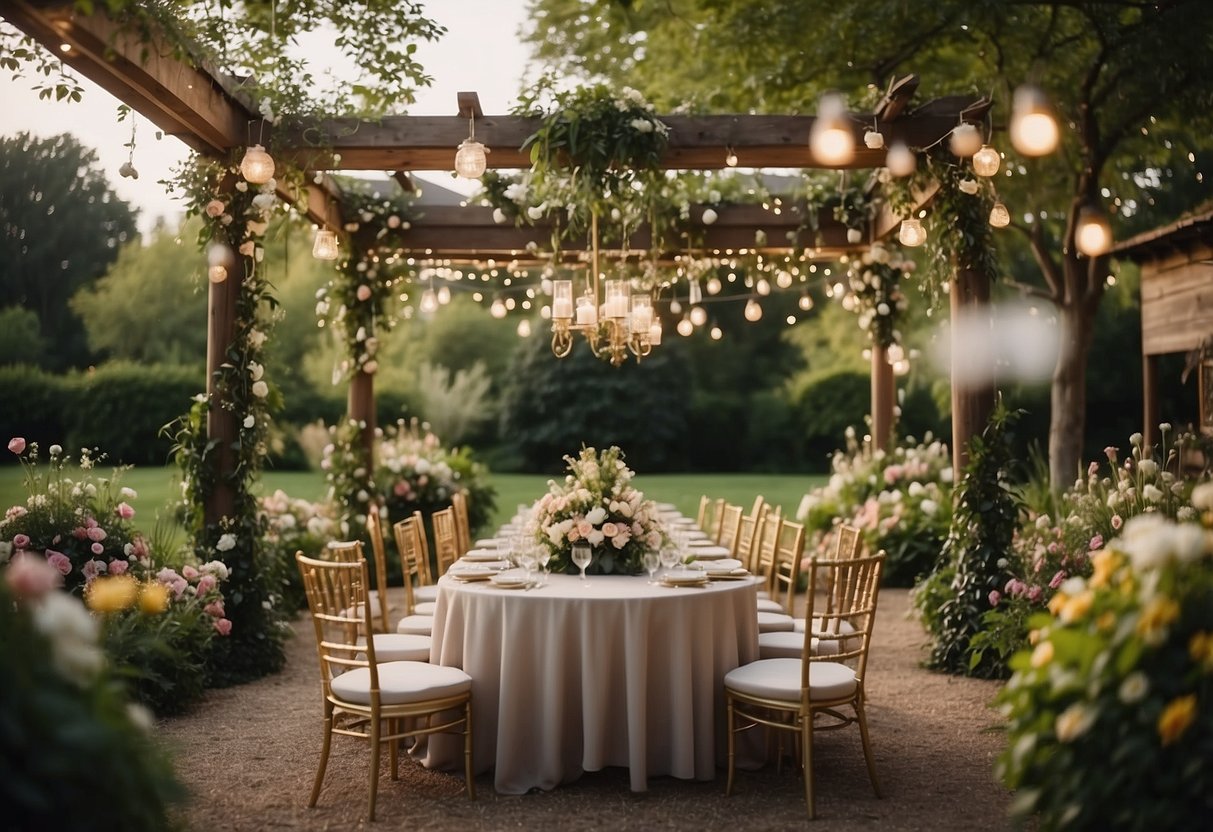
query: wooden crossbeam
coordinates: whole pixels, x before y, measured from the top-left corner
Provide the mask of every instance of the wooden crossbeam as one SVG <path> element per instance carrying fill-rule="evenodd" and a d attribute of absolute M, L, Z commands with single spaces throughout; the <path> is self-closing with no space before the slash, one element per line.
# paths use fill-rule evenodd
<path fill-rule="evenodd" d="M 225 155 L 230 148 L 246 144 L 248 125 L 253 116 L 224 92 L 211 75 L 179 61 L 162 38 L 147 44 L 136 34 L 125 31 L 102 14 L 80 15 L 67 3 L 51 5 L 20 0 L 4 3 L 3 17 L 60 57 L 65 63 L 130 106 L 168 134 L 176 136 L 193 149 L 209 155 Z"/>
<path fill-rule="evenodd" d="M 467 137 L 468 122 L 460 116 L 389 116 L 374 122 L 349 119 L 325 120 L 276 133 L 276 150 L 306 168 L 327 170 L 335 165 L 347 170 L 451 170 L 457 145 Z M 811 153 L 807 140 L 815 116 L 714 115 L 710 116 L 661 116 L 672 132 L 664 163 L 666 169 L 719 169 L 726 166 L 725 157 L 732 149 L 742 167 L 807 168 L 824 167 Z M 970 107 L 973 119 L 988 110 L 989 102 L 969 97 L 935 102 L 880 125 L 888 145 L 900 140 L 911 147 L 925 147 L 938 141 L 958 123 L 960 111 Z M 539 127 L 539 118 L 491 115 L 476 119 L 476 137 L 492 149 L 487 164 L 498 169 L 529 168 L 529 153 L 521 150 L 523 142 Z M 859 169 L 883 166 L 885 151 L 865 148 L 861 132 L 879 116 L 872 113 L 851 114 L 857 152 L 847 168 Z M 340 154 L 340 161 L 334 164 L 331 153 Z"/>

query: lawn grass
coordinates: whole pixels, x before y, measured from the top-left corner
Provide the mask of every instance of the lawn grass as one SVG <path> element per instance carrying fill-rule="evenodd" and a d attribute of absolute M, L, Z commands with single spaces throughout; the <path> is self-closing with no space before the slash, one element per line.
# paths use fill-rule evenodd
<path fill-rule="evenodd" d="M 635 484 L 654 500 L 672 503 L 688 516 L 695 516 L 701 494 L 743 505 L 748 510 L 757 495 L 762 495 L 771 504 L 781 506 L 785 517 L 793 516 L 805 491 L 825 483 L 824 475 L 722 474 L 649 474 L 637 476 Z M 170 467 L 138 467 L 123 471 L 120 476 L 120 484 L 136 490 L 138 497 L 130 501 L 136 512 L 136 527 L 150 531 L 158 516 L 166 523 L 172 516 L 171 504 L 179 498 L 180 490 L 178 469 Z M 520 503 L 532 503 L 546 490 L 549 477 L 542 475 L 519 474 L 491 474 L 489 481 L 497 491 L 496 510 L 489 523 L 494 528 L 513 515 Z M 292 496 L 316 501 L 324 497 L 326 485 L 321 472 L 291 471 L 268 471 L 263 474 L 260 492 L 266 494 L 281 489 Z M 18 466 L 0 467 L 0 508 L 25 503 L 27 495 L 24 479 L 24 469 Z M 113 476 L 111 469 L 98 469 L 92 473 L 98 478 Z"/>

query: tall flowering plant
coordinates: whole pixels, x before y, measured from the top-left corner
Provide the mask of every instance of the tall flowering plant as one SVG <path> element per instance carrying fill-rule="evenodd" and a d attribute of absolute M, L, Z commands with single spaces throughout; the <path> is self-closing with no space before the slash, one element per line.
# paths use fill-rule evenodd
<path fill-rule="evenodd" d="M 550 481 L 548 492 L 532 508 L 532 532 L 537 543 L 551 552 L 551 569 L 577 572 L 571 557 L 573 544 L 584 542 L 592 546 L 592 561 L 586 572 L 601 574 L 639 574 L 642 570 L 642 557 L 645 551 L 659 548 L 666 538 L 654 504 L 630 483 L 635 474 L 625 465 L 620 448 L 613 446 L 600 452 L 591 447 L 582 448 L 577 458 L 565 456 L 569 472 L 563 481 Z"/>
<path fill-rule="evenodd" d="M 1011 660 L 1015 672 L 998 699 L 1009 719 L 1008 744 L 997 765 L 1001 778 L 1018 793 L 1012 809 L 1017 815 L 1038 817 L 1042 828 L 1143 830 L 1197 828 L 1213 807 L 1213 770 L 1206 764 L 1213 750 L 1213 486 L 1205 483 L 1192 494 L 1203 523 L 1176 523 L 1154 512 L 1126 521 L 1121 537 L 1091 555 L 1091 576 L 1067 578 L 1050 600 L 1047 612 L 1031 617 L 1031 645 Z"/>
<path fill-rule="evenodd" d="M 898 328 L 898 321 L 908 304 L 900 285 L 902 277 L 914 271 L 915 263 L 905 257 L 898 248 L 886 248 L 882 243 L 874 243 L 867 252 L 851 261 L 848 273 L 849 294 L 843 297 L 844 306 L 857 313 L 859 326 L 867 332 L 875 344 L 888 349 L 899 342 L 901 336 Z"/>

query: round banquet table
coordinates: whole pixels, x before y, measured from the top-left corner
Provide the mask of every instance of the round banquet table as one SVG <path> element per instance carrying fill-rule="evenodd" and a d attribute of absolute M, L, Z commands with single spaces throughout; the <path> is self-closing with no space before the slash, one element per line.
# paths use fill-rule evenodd
<path fill-rule="evenodd" d="M 462 668 L 472 679 L 474 766 L 478 774 L 492 769 L 497 792 L 520 795 L 536 787 L 547 790 L 608 766 L 628 766 L 632 791 L 646 791 L 648 776 L 668 775 L 685 779 L 711 780 L 726 754 L 724 675 L 735 667 L 758 659 L 756 592 L 753 580 L 715 581 L 701 587 L 671 587 L 649 584 L 647 576 L 591 576 L 583 583 L 577 575 L 552 575 L 546 586 L 529 590 L 498 588 L 488 581 L 463 583 L 448 576 L 440 580 L 434 621 L 431 663 Z M 428 768 L 460 768 L 461 744 L 456 736 L 431 735 L 424 760 Z"/>

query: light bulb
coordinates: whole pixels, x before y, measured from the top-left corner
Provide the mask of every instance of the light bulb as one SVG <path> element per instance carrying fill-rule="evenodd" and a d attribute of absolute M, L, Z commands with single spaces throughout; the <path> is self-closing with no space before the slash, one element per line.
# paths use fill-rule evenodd
<path fill-rule="evenodd" d="M 852 129 L 846 118 L 844 101 L 838 94 L 829 94 L 822 97 L 810 134 L 810 148 L 816 161 L 825 166 L 838 166 L 848 164 L 853 158 L 855 141 Z"/>
<path fill-rule="evenodd" d="M 725 161 L 726 166 L 731 167 L 735 167 L 738 163 L 738 158 L 735 152 L 730 149 L 726 154 Z"/>
<path fill-rule="evenodd" d="M 992 208 L 989 217 L 989 222 L 991 226 L 998 228 L 1006 227 L 1010 224 L 1011 218 L 1008 210 L 1004 204 L 1000 202 L 996 202 Z"/>
<path fill-rule="evenodd" d="M 1016 150 L 1026 156 L 1041 156 L 1054 152 L 1059 142 L 1059 127 L 1047 98 L 1042 90 L 1032 85 L 1025 84 L 1017 88 L 1014 94 L 1009 133 L 1011 141 Z"/>
<path fill-rule="evenodd" d="M 761 296 L 766 296 L 770 294 L 771 290 L 769 281 L 765 278 L 760 278 L 755 285 L 756 292 Z"/>
<path fill-rule="evenodd" d="M 722 339 L 723 333 L 721 329 L 718 325 L 714 323 L 709 331 L 710 337 L 714 340 L 718 341 Z"/>
<path fill-rule="evenodd" d="M 707 314 L 705 309 L 701 306 L 694 306 L 690 312 L 690 323 L 697 327 L 702 327 L 707 321 Z"/>
<path fill-rule="evenodd" d="M 799 299 L 798 304 L 799 308 L 803 311 L 808 311 L 812 309 L 814 305 L 812 297 L 806 289 Z"/>
<path fill-rule="evenodd" d="M 423 293 L 419 302 L 419 309 L 424 314 L 431 314 L 435 312 L 439 306 L 439 302 L 436 294 L 432 288 L 427 288 Z"/>
<path fill-rule="evenodd" d="M 437 300 L 438 304 L 443 305 L 449 304 L 451 300 L 451 293 L 449 287 L 445 286 L 441 286 L 437 292 Z"/>
<path fill-rule="evenodd" d="M 490 314 L 497 319 L 503 319 L 507 314 L 507 309 L 504 301 L 500 298 L 496 298 L 492 303 L 490 309 Z"/>
<path fill-rule="evenodd" d="M 926 232 L 920 220 L 916 218 L 910 218 L 902 221 L 899 232 L 899 240 L 901 244 L 910 247 L 916 247 L 922 245 L 926 240 Z"/>
<path fill-rule="evenodd" d="M 690 336 L 694 330 L 694 326 L 688 316 L 684 316 L 680 320 L 676 327 L 678 334 L 684 337 Z"/>
<path fill-rule="evenodd" d="M 661 344 L 663 332 L 663 328 L 660 320 L 655 320 L 649 328 L 649 343 L 656 346 Z"/>
<path fill-rule="evenodd" d="M 526 338 L 532 334 L 532 330 L 530 320 L 526 318 L 520 320 L 516 329 L 518 336 Z"/>
<path fill-rule="evenodd" d="M 709 295 L 716 295 L 722 290 L 722 283 L 718 277 L 713 276 L 708 280 L 706 288 Z"/>
<path fill-rule="evenodd" d="M 337 237 L 335 232 L 328 229 L 322 228 L 317 230 L 313 246 L 312 254 L 316 259 L 327 260 L 336 260 L 338 256 L 338 250 L 339 246 Z"/>
<path fill-rule="evenodd" d="M 949 147 L 953 154 L 959 157 L 966 157 L 973 156 L 981 147 L 981 136 L 976 127 L 966 122 L 958 125 L 952 130 L 949 141 Z"/>
<path fill-rule="evenodd" d="M 996 174 L 1000 166 L 1000 157 L 998 151 L 988 145 L 983 145 L 973 156 L 972 161 L 974 173 L 979 176 L 990 177 Z"/>
<path fill-rule="evenodd" d="M 1098 208 L 1092 205 L 1085 205 L 1080 210 L 1075 235 L 1075 244 L 1080 252 L 1090 257 L 1095 257 L 1107 252 L 1111 246 L 1112 238 L 1110 223 L 1106 214 Z"/>
<path fill-rule="evenodd" d="M 864 135 L 864 142 L 867 148 L 872 149 L 880 149 L 884 147 L 884 137 L 878 130 L 867 130 Z"/>
<path fill-rule="evenodd" d="M 763 312 L 761 305 L 755 299 L 751 299 L 746 302 L 744 309 L 744 316 L 748 322 L 757 322 L 762 318 Z"/>
<path fill-rule="evenodd" d="M 211 283 L 219 284 L 225 281 L 228 276 L 228 272 L 225 266 L 216 264 L 208 267 L 208 278 Z"/>
<path fill-rule="evenodd" d="M 903 177 L 913 174 L 917 165 L 917 159 L 914 153 L 902 142 L 897 142 L 891 146 L 887 152 L 885 163 L 888 170 L 894 177 Z"/>
<path fill-rule="evenodd" d="M 275 171 L 275 163 L 273 159 L 259 143 L 247 148 L 240 164 L 241 175 L 251 184 L 264 184 L 272 178 Z"/>
<path fill-rule="evenodd" d="M 491 152 L 482 143 L 469 139 L 463 141 L 458 147 L 455 159 L 455 171 L 460 177 L 468 179 L 477 179 L 483 175 L 487 167 L 486 153 Z"/>

